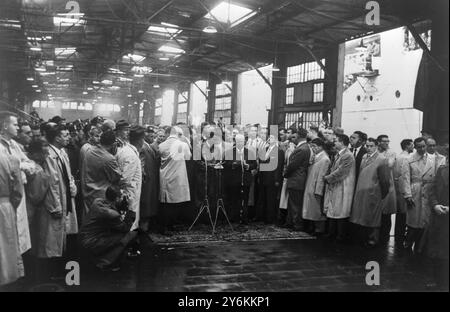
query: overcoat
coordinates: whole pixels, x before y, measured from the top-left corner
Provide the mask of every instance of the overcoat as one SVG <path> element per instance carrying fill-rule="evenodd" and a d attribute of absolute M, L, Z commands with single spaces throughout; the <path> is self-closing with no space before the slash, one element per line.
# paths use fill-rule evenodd
<path fill-rule="evenodd" d="M 305 191 L 303 202 L 303 219 L 315 221 L 323 221 L 327 219 L 323 214 L 323 198 L 325 190 L 325 183 L 324 178 L 330 168 L 331 162 L 326 152 L 323 151 L 315 156 L 314 163 L 310 166 L 308 170 L 308 174 Z M 322 201 L 317 199 L 316 195 L 322 196 Z"/>
<path fill-rule="evenodd" d="M 383 201 L 386 197 L 388 193 L 390 184 L 390 175 L 386 159 L 376 151 L 370 158 L 368 154 L 364 154 L 361 164 L 360 173 L 355 192 L 352 208 L 350 222 L 367 227 L 371 227 L 376 228 L 381 226 L 382 209 Z"/>
<path fill-rule="evenodd" d="M 406 198 L 411 197 L 414 202 L 414 206 L 407 209 L 407 225 L 413 228 L 421 229 L 426 228 L 429 223 L 429 221 L 431 210 L 430 197 L 432 196 L 433 186 L 433 182 L 438 168 L 433 157 L 430 157 L 426 152 L 426 161 L 425 165 L 421 165 L 418 161 L 422 161 L 421 156 L 416 152 L 410 156 L 404 166 L 402 177 L 403 196 Z"/>
<path fill-rule="evenodd" d="M 190 159 L 191 153 L 187 144 L 181 141 L 175 136 L 169 136 L 167 140 L 159 145 L 159 151 L 161 159 L 160 172 L 160 201 L 163 203 L 178 203 L 187 202 L 191 199 L 185 159 L 186 160 Z"/>
<path fill-rule="evenodd" d="M 352 201 L 353 197 L 355 180 L 355 160 L 353 155 L 348 148 L 346 148 L 337 154 L 334 162 L 330 170 L 330 174 L 326 176 L 329 179 L 326 187 L 324 203 L 324 210 L 326 213 L 328 218 L 338 219 L 342 219 L 350 217 Z"/>

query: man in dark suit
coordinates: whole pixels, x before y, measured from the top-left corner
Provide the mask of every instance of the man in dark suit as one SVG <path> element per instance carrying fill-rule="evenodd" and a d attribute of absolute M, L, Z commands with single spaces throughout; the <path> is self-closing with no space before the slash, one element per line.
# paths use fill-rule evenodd
<path fill-rule="evenodd" d="M 355 131 L 350 137 L 350 143 L 351 147 L 350 151 L 353 153 L 355 160 L 355 175 L 356 173 L 355 182 L 355 188 L 356 186 L 359 175 L 360 167 L 363 157 L 367 152 L 365 146 L 367 139 L 367 134 L 364 133 L 360 131 Z"/>
<path fill-rule="evenodd" d="M 362 161 L 364 155 L 367 154 L 367 150 L 365 146 L 367 139 L 367 134 L 360 131 L 355 131 L 350 137 L 350 147 L 351 145 L 350 151 L 353 155 L 355 159 L 355 191 L 359 176 L 360 168 Z M 365 237 L 365 232 L 364 228 L 354 223 L 350 223 L 348 228 L 349 236 L 354 243 L 362 243 L 362 237 Z"/>
<path fill-rule="evenodd" d="M 261 200 L 261 204 L 257 212 L 257 220 L 262 221 L 267 224 L 272 224 L 277 221 L 278 205 L 278 197 L 281 189 L 283 177 L 284 153 L 279 147 L 279 145 L 274 135 L 270 135 L 269 140 L 269 145 L 264 149 L 264 153 L 259 157 L 260 161 L 260 166 Z"/>
<path fill-rule="evenodd" d="M 311 154 L 310 148 L 306 141 L 308 132 L 305 129 L 302 128 L 294 130 L 291 136 L 291 140 L 296 146 L 295 150 L 292 153 L 289 158 L 289 163 L 286 168 L 284 173 L 284 177 L 287 178 L 287 187 L 289 195 L 288 206 L 287 227 L 292 227 L 294 231 L 303 231 L 303 226 L 302 211 L 303 199 L 308 168 L 310 164 Z"/>
<path fill-rule="evenodd" d="M 229 211 L 227 212 L 231 220 L 235 221 L 239 219 L 242 224 L 248 224 L 248 203 L 250 186 L 252 182 L 253 175 L 257 169 L 256 155 L 253 151 L 245 147 L 245 137 L 238 133 L 235 138 L 235 145 L 232 149 L 233 156 L 233 160 L 227 160 L 224 164 L 226 191 L 229 197 L 229 201 L 231 205 L 226 205 Z"/>

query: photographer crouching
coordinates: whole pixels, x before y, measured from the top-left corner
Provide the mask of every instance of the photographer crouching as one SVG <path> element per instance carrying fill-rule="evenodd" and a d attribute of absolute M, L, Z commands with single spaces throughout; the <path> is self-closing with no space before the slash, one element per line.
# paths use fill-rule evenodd
<path fill-rule="evenodd" d="M 118 271 L 120 268 L 120 262 L 129 247 L 136 243 L 137 231 L 130 231 L 136 217 L 136 213 L 128 209 L 128 200 L 122 193 L 119 187 L 115 186 L 111 186 L 107 188 L 105 195 L 106 199 L 99 198 L 95 200 L 80 231 L 79 237 L 82 248 L 87 251 L 88 255 L 94 262 L 97 268 L 107 271 Z"/>

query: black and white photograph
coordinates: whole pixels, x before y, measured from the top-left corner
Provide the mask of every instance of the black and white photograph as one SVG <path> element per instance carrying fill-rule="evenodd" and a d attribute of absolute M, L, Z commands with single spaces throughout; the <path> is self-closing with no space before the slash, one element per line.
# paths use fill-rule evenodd
<path fill-rule="evenodd" d="M 449 0 L 0 0 L 0 293 L 150 292 L 169 309 L 187 311 L 255 309 L 281 311 L 279 296 L 287 296 L 286 302 L 300 300 L 295 293 L 390 292 L 449 292 Z"/>

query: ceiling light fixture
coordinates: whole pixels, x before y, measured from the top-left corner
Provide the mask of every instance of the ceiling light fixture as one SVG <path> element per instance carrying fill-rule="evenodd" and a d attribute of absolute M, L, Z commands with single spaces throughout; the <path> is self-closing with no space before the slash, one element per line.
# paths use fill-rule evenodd
<path fill-rule="evenodd" d="M 30 77 L 29 78 L 28 76 L 27 81 L 34 81 L 34 78 Z"/>
<path fill-rule="evenodd" d="M 145 92 L 143 90 L 139 90 L 138 93 L 143 94 Z"/>

